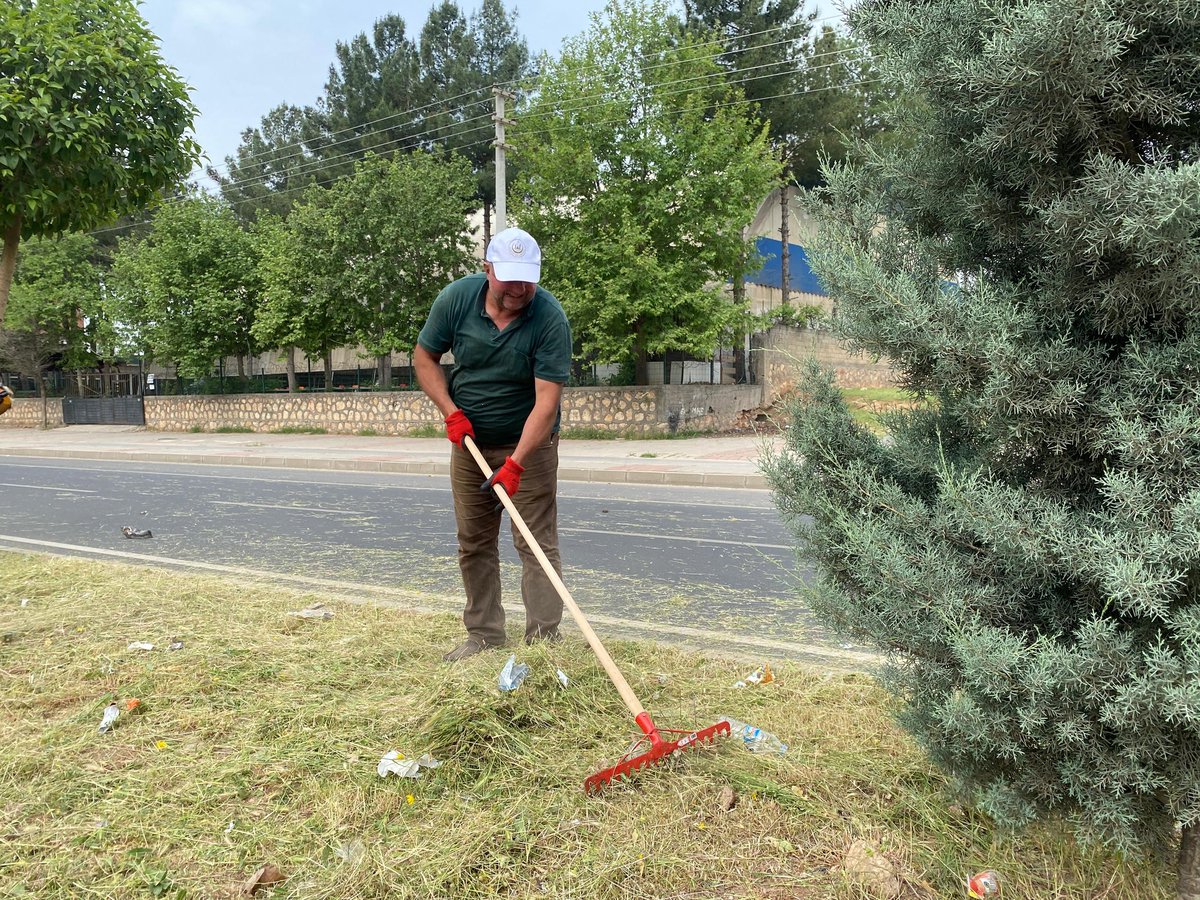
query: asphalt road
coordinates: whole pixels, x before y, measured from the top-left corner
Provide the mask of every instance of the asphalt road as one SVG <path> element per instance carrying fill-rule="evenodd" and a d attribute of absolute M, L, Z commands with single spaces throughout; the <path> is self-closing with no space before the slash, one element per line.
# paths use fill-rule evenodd
<path fill-rule="evenodd" d="M 43 551 L 222 572 L 379 601 L 451 611 L 462 608 L 451 498 L 446 477 L 43 459 L 0 456 L 0 548 Z M 796 596 L 809 573 L 797 568 L 790 538 L 765 491 L 566 483 L 560 484 L 560 537 L 566 585 L 598 630 L 684 643 L 737 656 L 797 657 L 838 666 L 854 665 L 855 651 L 820 628 Z M 502 538 L 505 603 L 520 623 L 519 564 L 505 525 Z M 123 524 L 153 531 L 152 540 L 128 540 L 120 534 Z"/>

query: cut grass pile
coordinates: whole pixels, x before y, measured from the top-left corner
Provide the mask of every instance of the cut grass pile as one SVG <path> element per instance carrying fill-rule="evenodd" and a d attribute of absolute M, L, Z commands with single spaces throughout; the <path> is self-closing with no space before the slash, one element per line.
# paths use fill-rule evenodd
<path fill-rule="evenodd" d="M 0 554 L 0 897 L 233 897 L 260 865 L 275 864 L 286 879 L 258 897 L 690 897 L 851 898 L 867 896 L 841 869 L 849 846 L 863 840 L 900 875 L 904 897 L 963 897 L 963 879 L 977 869 L 997 869 L 1011 898 L 1166 898 L 1172 881 L 1166 869 L 1079 848 L 1055 827 L 1008 839 L 946 795 L 943 781 L 891 722 L 885 697 L 870 678 L 778 664 L 776 682 L 747 690 L 731 687 L 749 667 L 645 643 L 613 642 L 610 649 L 659 725 L 700 727 L 727 715 L 760 725 L 791 745 L 787 756 L 760 757 L 727 740 L 592 798 L 582 794 L 581 781 L 624 753 L 635 726 L 589 649 L 576 637 L 554 647 L 514 648 L 533 671 L 517 692 L 502 694 L 495 683 L 508 652 L 489 652 L 452 666 L 439 659 L 461 630 L 454 616 L 421 615 L 228 580 L 50 557 Z M 443 764 L 415 780 L 377 777 L 376 764 L 392 748 L 413 759 L 427 752 Z M 106 704 L 134 698 L 142 703 L 108 734 L 96 733 Z M 303 620 L 287 614 L 321 600 L 336 613 L 330 620 Z M 718 797 L 726 786 L 737 792 L 736 806 L 724 811 Z M 153 652 L 126 649 L 132 641 L 153 642 Z M 560 666 L 572 679 L 565 689 L 554 674 Z"/>

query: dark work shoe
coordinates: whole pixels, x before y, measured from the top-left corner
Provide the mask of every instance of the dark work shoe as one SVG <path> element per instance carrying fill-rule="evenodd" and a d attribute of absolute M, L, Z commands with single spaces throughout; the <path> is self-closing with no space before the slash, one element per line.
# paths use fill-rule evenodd
<path fill-rule="evenodd" d="M 542 641 L 552 645 L 561 643 L 564 640 L 556 627 L 555 629 L 526 637 L 525 641 L 526 645 L 531 645 L 537 642 Z"/>
<path fill-rule="evenodd" d="M 443 661 L 454 662 L 476 655 L 486 649 L 503 645 L 500 644 L 490 644 L 480 638 L 468 637 L 465 641 L 450 651 L 443 655 Z"/>

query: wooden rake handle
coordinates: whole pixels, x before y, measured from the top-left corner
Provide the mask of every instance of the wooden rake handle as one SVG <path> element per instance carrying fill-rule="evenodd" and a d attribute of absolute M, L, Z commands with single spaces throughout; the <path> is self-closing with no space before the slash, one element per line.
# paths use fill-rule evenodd
<path fill-rule="evenodd" d="M 522 535 L 567 608 L 635 719 L 645 713 L 645 709 L 594 631 L 505 491 L 500 485 L 492 485 L 493 491 L 510 515 L 514 525 Z M 462 444 L 472 455 L 486 478 L 490 478 L 493 472 L 470 436 L 464 436 Z"/>

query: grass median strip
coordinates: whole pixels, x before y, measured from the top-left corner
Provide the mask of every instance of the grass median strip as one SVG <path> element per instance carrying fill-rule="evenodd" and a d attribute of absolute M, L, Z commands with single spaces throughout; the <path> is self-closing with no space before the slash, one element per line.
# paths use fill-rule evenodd
<path fill-rule="evenodd" d="M 515 693 L 498 692 L 495 679 L 509 651 L 489 652 L 450 667 L 439 656 L 460 634 L 456 617 L 411 613 L 171 571 L 4 552 L 0 558 L 0 897 L 234 897 L 260 866 L 274 864 L 285 880 L 258 892 L 260 897 L 488 897 L 867 897 L 842 868 L 849 847 L 865 841 L 891 868 L 908 897 L 962 897 L 964 877 L 983 867 L 1001 872 L 1007 896 L 1139 898 L 1170 897 L 1168 871 L 1079 848 L 1055 828 L 1007 839 L 955 803 L 916 748 L 892 725 L 885 696 L 870 678 L 781 664 L 769 685 L 736 690 L 746 666 L 645 643 L 613 642 L 610 649 L 658 723 L 674 727 L 709 724 L 725 714 L 761 726 L 791 745 L 787 756 L 759 757 L 729 740 L 590 799 L 580 788 L 585 776 L 617 760 L 632 735 L 628 713 L 583 641 L 513 650 L 533 671 Z M 443 764 L 415 780 L 378 777 L 376 763 L 391 748 L 414 760 L 426 752 Z M 106 706 L 133 700 L 109 734 L 96 733 Z M 303 619 L 287 614 L 322 602 L 334 617 Z M 132 642 L 152 642 L 154 651 L 128 649 Z"/>

